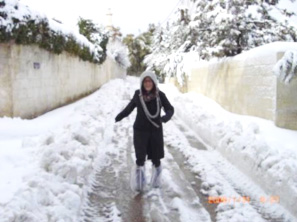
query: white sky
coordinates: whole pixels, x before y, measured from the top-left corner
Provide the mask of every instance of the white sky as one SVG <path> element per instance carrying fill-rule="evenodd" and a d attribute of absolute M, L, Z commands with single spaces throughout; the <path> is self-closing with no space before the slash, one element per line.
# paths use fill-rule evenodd
<path fill-rule="evenodd" d="M 78 16 L 92 20 L 96 23 L 106 25 L 106 15 L 110 7 L 113 14 L 112 18 L 114 26 L 119 27 L 124 35 L 131 33 L 136 35 L 147 30 L 149 23 L 155 23 L 155 24 L 164 22 L 168 17 L 176 6 L 182 1 L 179 0 L 20 0 L 20 2 L 28 6 L 32 9 L 37 10 L 46 14 L 51 18 L 55 17 L 56 19 L 60 20 L 65 24 L 76 25 Z"/>

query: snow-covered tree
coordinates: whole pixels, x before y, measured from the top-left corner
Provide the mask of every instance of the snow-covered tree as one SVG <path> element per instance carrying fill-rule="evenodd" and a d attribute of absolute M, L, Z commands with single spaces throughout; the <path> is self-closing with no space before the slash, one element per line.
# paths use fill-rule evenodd
<path fill-rule="evenodd" d="M 289 25 L 287 20 L 281 21 L 275 18 L 274 14 L 280 14 L 288 19 L 290 14 L 285 14 L 282 10 L 277 7 L 277 1 L 239 0 L 215 0 L 211 1 L 205 0 L 201 0 L 195 2 L 195 12 L 192 19 L 192 25 L 199 33 L 196 40 L 197 42 L 197 50 L 202 58 L 233 56 L 238 54 L 245 50 L 246 50 L 268 43 L 276 41 L 297 41 L 297 32 L 295 27 Z"/>
<path fill-rule="evenodd" d="M 195 43 L 195 37 L 197 33 L 193 30 L 189 24 L 190 20 L 190 16 L 188 8 L 181 4 L 178 9 L 174 14 L 173 18 L 169 21 L 167 23 L 165 27 L 161 26 L 158 26 L 154 34 L 152 49 L 151 48 L 152 53 L 147 56 L 144 60 L 148 67 L 148 68 L 153 70 L 162 78 L 166 75 L 175 75 L 176 71 L 180 69 L 179 73 L 183 73 L 181 65 L 183 58 L 182 54 L 189 51 Z"/>
<path fill-rule="evenodd" d="M 214 57 L 223 57 L 236 55 L 246 50 L 275 41 L 297 41 L 297 29 L 289 21 L 291 16 L 296 16 L 294 9 L 280 7 L 281 0 L 214 0 L 184 0 L 184 4 L 178 7 L 173 17 L 168 21 L 166 26 L 162 26 L 158 27 L 155 33 L 152 48 L 152 53 L 146 57 L 145 61 L 149 67 L 157 67 L 160 71 L 169 75 L 177 75 L 178 70 L 174 71 L 183 61 L 184 54 L 190 52 L 196 52 L 197 57 L 207 60 Z M 177 64 L 166 64 L 169 62 L 174 62 Z M 296 0 L 291 1 L 296 3 Z M 172 67 L 169 70 L 168 66 Z"/>
<path fill-rule="evenodd" d="M 124 42 L 127 46 L 129 50 L 129 57 L 131 65 L 128 70 L 128 74 L 133 75 L 138 75 L 144 71 L 147 67 L 144 63 L 143 61 L 145 56 L 151 52 L 150 47 L 151 49 L 152 37 L 155 30 L 155 25 L 151 24 L 152 25 L 149 25 L 148 31 L 145 32 L 136 37 L 133 36 L 135 35 L 127 35 L 123 40 L 123 44 Z"/>

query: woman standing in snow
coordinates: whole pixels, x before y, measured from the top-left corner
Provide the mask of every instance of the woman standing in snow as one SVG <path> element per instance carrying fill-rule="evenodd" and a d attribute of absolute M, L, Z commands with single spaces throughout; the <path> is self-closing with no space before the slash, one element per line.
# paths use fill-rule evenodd
<path fill-rule="evenodd" d="M 135 91 L 134 96 L 124 110 L 117 115 L 115 121 L 117 122 L 128 116 L 137 106 L 137 115 L 133 126 L 134 132 L 133 138 L 136 157 L 136 169 L 132 171 L 131 184 L 133 190 L 142 191 L 146 183 L 144 166 L 146 158 L 151 159 L 153 164 L 153 169 L 151 181 L 151 186 L 155 188 L 160 187 L 161 179 L 161 174 L 162 168 L 160 159 L 164 158 L 164 144 L 162 123 L 165 123 L 170 120 L 174 113 L 174 109 L 163 92 L 158 89 L 156 74 L 150 71 L 145 71 L 140 77 L 140 89 Z M 161 109 L 163 106 L 166 114 L 161 117 Z"/>

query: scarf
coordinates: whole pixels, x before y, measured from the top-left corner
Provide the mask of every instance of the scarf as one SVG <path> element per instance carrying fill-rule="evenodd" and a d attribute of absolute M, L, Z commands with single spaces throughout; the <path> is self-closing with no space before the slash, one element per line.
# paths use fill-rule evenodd
<path fill-rule="evenodd" d="M 156 93 L 150 92 L 146 92 L 143 94 L 143 98 L 145 102 L 148 102 L 156 98 Z"/>
<path fill-rule="evenodd" d="M 149 95 L 149 93 L 146 95 L 141 95 L 140 93 L 140 100 L 144 111 L 147 118 L 155 127 L 159 128 L 160 126 L 153 121 L 151 120 L 157 117 L 160 113 L 160 103 L 161 105 L 160 99 L 158 94 L 156 92 L 155 94 L 151 93 L 153 95 Z M 151 115 L 147 108 L 146 104 L 145 103 L 145 96 L 147 100 L 148 98 L 149 100 L 149 101 L 155 98 L 156 98 L 157 110 L 155 114 L 153 115 Z"/>

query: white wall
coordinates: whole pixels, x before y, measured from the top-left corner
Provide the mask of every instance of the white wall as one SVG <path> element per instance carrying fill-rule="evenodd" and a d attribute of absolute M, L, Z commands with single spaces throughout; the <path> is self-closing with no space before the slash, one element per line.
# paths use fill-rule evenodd
<path fill-rule="evenodd" d="M 69 103 L 89 94 L 96 90 L 110 79 L 118 77 L 124 77 L 126 74 L 126 70 L 118 66 L 117 63 L 108 57 L 102 65 L 95 64 L 83 61 L 78 58 L 67 53 L 63 53 L 59 55 L 54 54 L 39 48 L 38 46 L 25 46 L 12 44 L 14 45 L 0 45 L 0 52 L 6 52 L 5 56 L 0 57 L 0 65 L 1 69 L 0 74 L 1 85 L 0 95 L 4 94 L 8 95 L 0 104 L 0 116 L 10 116 L 26 118 L 32 118 L 42 114 L 53 109 Z M 39 68 L 34 68 L 34 63 L 39 64 Z"/>
<path fill-rule="evenodd" d="M 237 58 L 229 59 L 215 63 L 210 63 L 201 67 L 193 68 L 191 72 L 191 79 L 188 83 L 188 91 L 194 91 L 203 94 L 216 101 L 229 111 L 246 115 L 251 115 L 273 120 L 274 116 L 274 104 L 276 92 L 276 77 L 272 72 L 272 68 L 276 62 L 276 56 L 272 54 L 265 57 L 256 55 L 252 58 L 238 59 Z"/>
<path fill-rule="evenodd" d="M 9 46 L 1 44 L 0 45 L 0 116 L 5 115 L 10 116 L 11 114 L 12 101 L 11 96 L 12 96 L 11 89 L 11 83 L 10 79 L 8 62 L 9 52 Z"/>
<path fill-rule="evenodd" d="M 190 78 L 187 78 L 186 83 L 183 87 L 178 86 L 177 80 L 169 80 L 179 87 L 182 92 L 189 92 L 193 91 L 204 95 L 214 100 L 227 110 L 239 114 L 255 116 L 274 121 L 277 126 L 289 129 L 297 130 L 297 81 L 293 80 L 291 84 L 287 85 L 281 83 L 273 72 L 273 68 L 279 59 L 281 59 L 284 51 L 291 47 L 293 43 L 273 43 L 266 46 L 262 49 L 256 49 L 248 53 L 219 61 L 218 62 L 198 63 L 190 69 Z"/>

